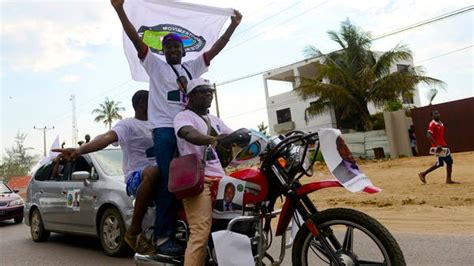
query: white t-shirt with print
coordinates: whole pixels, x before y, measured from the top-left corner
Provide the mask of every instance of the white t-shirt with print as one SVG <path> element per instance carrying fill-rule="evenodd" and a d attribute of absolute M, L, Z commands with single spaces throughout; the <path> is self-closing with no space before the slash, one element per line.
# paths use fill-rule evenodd
<path fill-rule="evenodd" d="M 127 118 L 118 122 L 112 129 L 118 135 L 118 141 L 112 145 L 120 145 L 122 150 L 123 156 L 122 168 L 125 175 L 125 182 L 126 182 L 131 173 L 142 169 L 148 166 L 152 166 L 156 165 L 155 156 L 147 157 L 146 152 L 149 148 L 153 149 L 153 144 L 152 135 L 148 121 L 145 121 L 134 118 Z"/>
<path fill-rule="evenodd" d="M 206 135 L 208 131 L 207 123 L 198 115 L 192 111 L 188 110 L 184 110 L 176 115 L 174 122 L 174 127 L 176 135 L 181 128 L 185 126 L 193 126 L 199 133 Z M 226 174 L 225 173 L 222 167 L 216 152 L 212 147 L 206 157 L 205 176 L 222 177 Z M 204 148 L 206 146 L 201 146 L 195 145 L 178 136 L 177 137 L 177 145 L 180 156 L 195 153 L 201 158 L 203 158 Z M 223 121 L 216 117 L 211 114 L 207 115 L 212 128 L 216 131 L 217 134 L 229 134 L 233 132 Z"/>
<path fill-rule="evenodd" d="M 186 95 L 178 87 L 176 74 L 170 65 L 160 59 L 149 49 L 145 57 L 140 61 L 150 78 L 150 84 L 148 104 L 148 118 L 151 128 L 173 127 L 173 120 L 177 113 L 185 109 L 186 101 Z M 173 65 L 174 69 L 178 72 L 179 76 L 183 76 L 190 81 L 188 76 L 182 65 L 188 70 L 193 79 L 200 77 L 203 73 L 207 72 L 208 68 L 202 55 L 192 60 L 185 62 L 181 65 Z"/>

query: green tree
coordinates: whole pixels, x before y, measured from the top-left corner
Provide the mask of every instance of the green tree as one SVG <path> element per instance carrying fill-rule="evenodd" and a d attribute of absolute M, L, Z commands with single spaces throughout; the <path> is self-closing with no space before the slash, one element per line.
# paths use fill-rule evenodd
<path fill-rule="evenodd" d="M 5 153 L 3 156 L 3 164 L 0 165 L 0 174 L 8 180 L 12 176 L 20 176 L 27 175 L 31 169 L 38 159 L 38 156 L 30 154 L 29 152 L 32 148 L 25 147 L 24 142 L 27 136 L 25 133 L 18 132 L 15 138 L 15 144 L 10 148 L 5 149 Z"/>
<path fill-rule="evenodd" d="M 258 131 L 262 133 L 266 136 L 268 136 L 267 132 L 268 126 L 265 125 L 264 122 L 262 122 L 258 124 L 257 127 Z"/>
<path fill-rule="evenodd" d="M 125 108 L 119 106 L 121 102 L 116 102 L 107 98 L 106 98 L 104 103 L 101 103 L 99 108 L 94 109 L 91 114 L 97 114 L 97 115 L 94 119 L 95 122 L 102 122 L 107 126 L 110 131 L 111 127 L 111 126 L 114 120 L 119 120 L 123 119 L 119 112 L 125 110 Z"/>
<path fill-rule="evenodd" d="M 413 53 L 404 45 L 398 45 L 383 54 L 377 54 L 371 50 L 371 38 L 370 33 L 361 30 L 348 20 L 341 23 L 340 32 L 328 31 L 329 38 L 338 43 L 342 49 L 327 55 L 322 54 L 319 50 L 312 46 L 306 48 L 307 55 L 322 58 L 321 62 L 316 63 L 317 73 L 312 77 L 301 77 L 301 85 L 295 90 L 303 99 L 318 98 L 305 111 L 305 119 L 324 113 L 330 108 L 334 108 L 337 120 L 338 127 L 355 129 L 361 131 L 371 130 L 370 116 L 367 104 L 371 102 L 377 107 L 385 107 L 389 102 L 397 100 L 402 96 L 411 97 L 415 86 L 420 83 L 431 85 L 444 85 L 442 81 L 424 75 L 423 70 L 419 67 L 410 67 L 390 73 L 390 67 L 400 61 L 411 59 Z"/>

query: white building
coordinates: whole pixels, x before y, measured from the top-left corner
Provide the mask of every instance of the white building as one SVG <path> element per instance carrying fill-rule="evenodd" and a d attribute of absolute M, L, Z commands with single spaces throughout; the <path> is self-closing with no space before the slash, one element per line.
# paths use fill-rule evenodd
<path fill-rule="evenodd" d="M 337 128 L 335 113 L 333 109 L 324 114 L 309 119 L 307 124 L 304 118 L 305 110 L 316 98 L 304 100 L 295 93 L 294 89 L 299 86 L 299 81 L 297 77 L 314 77 L 317 70 L 314 63 L 321 60 L 322 57 L 308 59 L 289 65 L 268 71 L 263 76 L 269 125 L 269 130 L 271 135 L 287 132 L 296 129 L 306 131 L 316 131 L 318 128 L 327 127 Z M 403 99 L 404 104 L 409 105 L 420 106 L 420 101 L 417 87 L 414 92 L 413 99 Z M 399 69 L 409 66 L 413 66 L 413 60 L 401 61 L 391 66 L 391 72 L 395 72 Z M 369 112 L 372 114 L 382 111 L 376 109 L 373 104 L 369 103 Z M 286 91 L 281 93 L 275 93 L 274 90 L 281 90 L 286 87 Z"/>

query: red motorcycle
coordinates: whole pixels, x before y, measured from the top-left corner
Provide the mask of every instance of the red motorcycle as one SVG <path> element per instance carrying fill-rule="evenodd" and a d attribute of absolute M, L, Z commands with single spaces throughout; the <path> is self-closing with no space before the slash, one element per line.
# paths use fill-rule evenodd
<path fill-rule="evenodd" d="M 232 178 L 245 182 L 242 203 L 242 210 L 239 216 L 231 219 L 214 219 L 212 231 L 227 230 L 246 235 L 250 240 L 255 265 L 262 265 L 266 259 L 273 265 L 279 265 L 284 260 L 286 249 L 291 249 L 292 265 L 405 265 L 404 256 L 396 240 L 384 226 L 373 218 L 356 210 L 344 208 L 333 208 L 319 211 L 308 195 L 318 190 L 328 188 L 343 187 L 337 180 L 319 181 L 304 184 L 299 180 L 304 176 L 312 176 L 312 170 L 319 148 L 319 140 L 318 133 L 307 133 L 300 131 L 295 131 L 276 137 L 268 138 L 253 130 L 240 129 L 226 137 L 220 144 L 225 145 L 235 143 L 244 148 L 230 164 L 234 165 L 246 162 L 255 157 L 260 158 L 260 167 L 237 170 L 228 175 Z M 183 257 L 169 257 L 158 254 L 150 256 L 135 254 L 136 265 L 179 265 L 183 263 Z M 268 252 L 274 236 L 281 237 L 280 255 L 276 259 Z M 209 240 L 207 265 L 218 265 L 211 236 Z M 186 221 L 180 221 L 176 239 L 186 242 L 188 234 Z M 290 227 L 299 228 L 294 238 L 286 239 Z M 274 211 L 275 203 L 280 197 L 284 202 L 282 208 Z M 274 233 L 271 225 L 271 220 L 278 217 L 278 222 Z M 216 185 L 213 189 L 216 194 L 222 193 Z M 369 189 L 368 193 L 376 192 Z"/>

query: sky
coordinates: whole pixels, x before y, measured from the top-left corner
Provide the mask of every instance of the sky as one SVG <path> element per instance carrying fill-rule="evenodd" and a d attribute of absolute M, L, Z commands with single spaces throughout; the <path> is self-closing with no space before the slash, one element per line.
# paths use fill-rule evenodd
<path fill-rule="evenodd" d="M 1 29 L 0 36 L 0 99 L 0 147 L 1 155 L 14 144 L 14 138 L 18 132 L 28 134 L 25 142 L 33 154 L 43 154 L 43 131 L 34 128 L 55 128 L 46 131 L 48 149 L 56 136 L 68 146 L 72 146 L 72 109 L 71 94 L 76 96 L 76 114 L 79 140 L 87 133 L 93 137 L 108 130 L 104 124 L 94 122 L 94 115 L 90 113 L 107 97 L 125 107 L 124 117 L 134 116 L 130 98 L 137 89 L 148 89 L 148 84 L 131 80 L 128 64 L 123 52 L 121 25 L 108 0 L 92 1 L 49 0 L 9 1 L 0 0 Z M 262 75 L 227 83 L 231 80 L 290 64 L 305 59 L 304 48 L 311 44 L 323 52 L 331 52 L 339 47 L 327 37 L 327 31 L 339 29 L 340 23 L 348 18 L 356 25 L 376 36 L 462 8 L 472 6 L 472 1 L 417 0 L 377 1 L 361 0 L 355 1 L 333 0 L 262 0 L 258 1 L 192 0 L 206 5 L 236 8 L 245 16 L 225 49 L 212 61 L 209 71 L 203 76 L 218 84 L 218 98 L 221 118 L 232 128 L 250 127 L 255 128 L 261 121 L 268 125 Z M 447 85 L 436 97 L 433 103 L 441 103 L 474 96 L 474 48 L 474 12 L 470 11 L 453 17 L 374 41 L 372 49 L 385 52 L 400 43 L 407 45 L 413 52 L 415 65 L 422 65 L 426 75 L 443 80 Z M 421 105 L 428 105 L 428 86 L 419 86 Z M 282 89 L 279 84 L 270 84 L 271 88 Z M 215 113 L 215 105 L 210 112 Z"/>

